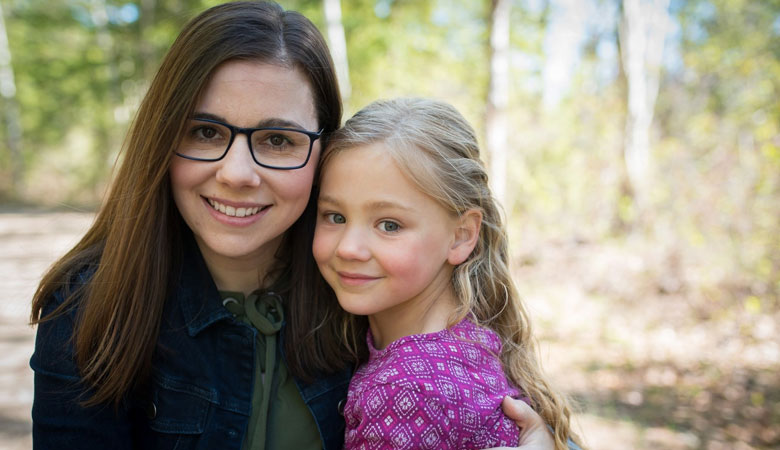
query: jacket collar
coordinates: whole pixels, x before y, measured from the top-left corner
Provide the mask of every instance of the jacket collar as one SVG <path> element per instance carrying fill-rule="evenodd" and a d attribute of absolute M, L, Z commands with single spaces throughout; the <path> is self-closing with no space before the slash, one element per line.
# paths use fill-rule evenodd
<path fill-rule="evenodd" d="M 186 327 L 190 336 L 194 336 L 216 322 L 232 317 L 231 313 L 222 305 L 220 295 L 192 234 L 189 231 L 183 241 L 183 248 L 180 264 L 180 275 L 173 291 L 173 300 L 180 305 Z"/>

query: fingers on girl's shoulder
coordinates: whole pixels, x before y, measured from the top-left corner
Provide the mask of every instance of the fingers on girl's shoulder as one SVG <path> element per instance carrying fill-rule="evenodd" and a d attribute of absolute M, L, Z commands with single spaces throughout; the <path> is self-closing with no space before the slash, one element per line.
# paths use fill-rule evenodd
<path fill-rule="evenodd" d="M 520 422 L 532 422 L 537 420 L 541 420 L 541 418 L 529 405 L 525 399 L 518 399 L 507 396 L 502 400 L 502 411 L 511 419 Z"/>

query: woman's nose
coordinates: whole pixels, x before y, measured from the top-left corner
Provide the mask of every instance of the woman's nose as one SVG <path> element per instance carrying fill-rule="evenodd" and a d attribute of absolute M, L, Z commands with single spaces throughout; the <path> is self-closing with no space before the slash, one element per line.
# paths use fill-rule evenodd
<path fill-rule="evenodd" d="M 218 162 L 219 166 L 216 176 L 218 182 L 237 187 L 253 186 L 259 186 L 261 182 L 260 173 L 261 167 L 255 163 L 252 157 L 247 135 L 239 134 L 234 139 L 224 158 Z"/>

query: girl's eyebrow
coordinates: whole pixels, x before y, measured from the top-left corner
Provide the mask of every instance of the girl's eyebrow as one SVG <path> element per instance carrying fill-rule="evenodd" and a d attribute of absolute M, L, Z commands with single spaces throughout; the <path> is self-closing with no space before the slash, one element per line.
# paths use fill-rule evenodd
<path fill-rule="evenodd" d="M 388 201 L 376 201 L 368 204 L 368 208 L 373 210 L 388 209 L 396 209 L 406 211 L 412 211 L 412 209 L 406 206 L 396 202 Z"/>
<path fill-rule="evenodd" d="M 381 200 L 377 200 L 379 201 L 374 201 L 367 204 L 366 207 L 371 210 L 392 209 L 407 211 L 413 211 L 413 209 L 411 208 L 396 202 Z M 340 201 L 333 197 L 326 194 L 320 194 L 318 199 L 318 203 L 323 203 L 330 204 L 334 206 L 341 206 L 342 204 Z"/>
<path fill-rule="evenodd" d="M 325 194 L 320 194 L 318 198 L 318 204 L 321 203 L 327 203 L 336 206 L 340 206 L 341 204 L 339 201 L 332 197 Z"/>
<path fill-rule="evenodd" d="M 269 118 L 259 121 L 255 126 L 255 128 L 270 127 L 277 127 L 292 128 L 306 130 L 300 123 L 280 118 Z M 207 119 L 214 120 L 225 123 L 229 123 L 224 117 L 214 114 L 206 112 L 195 112 L 192 118 L 199 119 Z"/>

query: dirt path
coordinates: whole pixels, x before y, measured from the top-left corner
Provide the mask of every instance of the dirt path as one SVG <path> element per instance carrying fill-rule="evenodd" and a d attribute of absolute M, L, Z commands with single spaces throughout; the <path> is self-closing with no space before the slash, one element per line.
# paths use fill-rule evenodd
<path fill-rule="evenodd" d="M 0 303 L 0 449 L 7 450 L 29 449 L 32 445 L 30 411 L 33 393 L 32 373 L 28 364 L 34 343 L 34 329 L 27 325 L 31 298 L 42 274 L 51 263 L 71 247 L 84 232 L 92 220 L 92 214 L 80 213 L 32 213 L 0 213 L 0 292 L 2 296 Z"/>
<path fill-rule="evenodd" d="M 655 245 L 632 246 L 623 244 L 563 245 L 540 241 L 538 250 L 519 250 L 524 256 L 516 275 L 519 288 L 533 319 L 545 368 L 556 383 L 581 403 L 575 420 L 591 448 L 605 450 L 632 449 L 703 450 L 780 448 L 780 383 L 776 380 L 780 365 L 780 311 L 758 312 L 697 301 L 690 288 L 668 294 L 659 289 L 675 271 L 669 272 L 666 260 L 658 257 Z M 34 345 L 34 329 L 27 325 L 31 297 L 43 271 L 78 241 L 93 219 L 89 213 L 0 212 L 0 357 L 0 450 L 18 450 L 31 448 L 32 373 L 27 364 Z"/>

